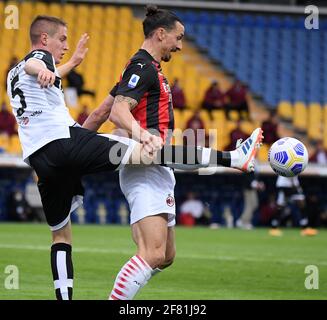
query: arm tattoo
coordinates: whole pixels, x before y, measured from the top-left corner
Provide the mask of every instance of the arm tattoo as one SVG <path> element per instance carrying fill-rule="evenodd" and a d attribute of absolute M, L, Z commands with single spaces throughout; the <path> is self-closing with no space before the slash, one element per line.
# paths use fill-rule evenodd
<path fill-rule="evenodd" d="M 138 103 L 135 99 L 129 97 L 121 96 L 123 95 L 119 95 L 115 97 L 115 102 L 127 102 L 129 106 L 130 110 L 131 110 L 136 107 Z"/>

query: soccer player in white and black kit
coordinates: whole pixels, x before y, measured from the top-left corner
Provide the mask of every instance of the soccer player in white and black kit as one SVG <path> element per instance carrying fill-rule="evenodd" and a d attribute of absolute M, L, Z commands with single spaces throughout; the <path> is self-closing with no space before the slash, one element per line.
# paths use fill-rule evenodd
<path fill-rule="evenodd" d="M 31 52 L 10 71 L 7 79 L 8 93 L 19 128 L 18 132 L 23 151 L 23 158 L 35 171 L 38 177 L 38 186 L 47 222 L 52 232 L 51 265 L 56 295 L 57 299 L 67 300 L 72 298 L 73 278 L 70 213 L 82 203 L 83 189 L 81 182 L 81 177 L 86 174 L 115 170 L 128 161 L 148 161 L 162 145 L 156 143 L 156 138 L 149 134 L 145 140 L 149 153 L 136 141 L 108 135 L 98 135 L 77 125 L 70 115 L 64 101 L 64 97 L 61 85 L 61 78 L 82 61 L 87 51 L 85 47 L 88 39 L 87 34 L 83 35 L 72 58 L 65 64 L 56 69 L 56 65 L 60 62 L 68 48 L 67 41 L 67 28 L 65 22 L 55 17 L 43 16 L 37 16 L 30 26 Z"/>
<path fill-rule="evenodd" d="M 104 121 L 110 116 L 110 120 L 114 122 L 118 128 L 124 129 L 128 136 L 142 142 L 150 133 L 155 133 L 164 144 L 156 163 L 163 164 L 168 167 L 155 165 L 145 166 L 125 166 L 120 172 L 120 184 L 131 210 L 130 220 L 133 239 L 137 245 L 137 253 L 127 261 L 118 274 L 109 299 L 114 300 L 132 300 L 137 293 L 155 273 L 172 264 L 175 256 L 175 207 L 174 192 L 175 180 L 173 171 L 170 167 L 191 170 L 204 167 L 221 165 L 236 168 L 246 172 L 254 170 L 253 161 L 258 147 L 262 139 L 262 130 L 259 128 L 235 150 L 230 152 L 221 152 L 209 148 L 172 146 L 169 131 L 174 129 L 174 118 L 171 94 L 168 82 L 161 70 L 161 61 L 168 62 L 171 58 L 171 53 L 182 49 L 182 40 L 184 36 L 184 26 L 181 20 L 173 13 L 167 10 L 159 9 L 155 6 L 148 6 L 146 17 L 143 23 L 143 28 L 145 39 L 140 50 L 131 58 L 121 76 L 119 83 L 111 90 L 110 94 L 99 108 L 92 113 L 82 126 L 92 130 L 97 130 Z"/>
<path fill-rule="evenodd" d="M 276 203 L 277 205 L 277 211 L 271 219 L 271 228 L 268 233 L 273 236 L 281 236 L 282 232 L 279 228 L 280 224 L 288 218 L 288 214 L 285 214 L 285 209 L 288 205 L 293 204 L 297 207 L 300 213 L 300 217 L 299 224 L 302 229 L 301 231 L 301 235 L 306 236 L 314 236 L 317 234 L 317 230 L 312 227 L 312 217 L 308 215 L 308 210 L 306 202 L 306 198 L 302 188 L 300 184 L 298 176 L 290 177 L 278 176 L 276 181 L 277 197 Z"/>

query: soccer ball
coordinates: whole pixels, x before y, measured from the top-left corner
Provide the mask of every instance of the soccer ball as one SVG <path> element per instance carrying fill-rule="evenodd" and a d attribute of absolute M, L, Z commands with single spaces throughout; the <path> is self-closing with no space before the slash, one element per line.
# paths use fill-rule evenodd
<path fill-rule="evenodd" d="M 276 141 L 271 147 L 268 154 L 268 160 L 272 169 L 273 169 L 276 174 L 287 177 L 291 177 L 295 176 L 299 174 L 306 168 L 308 161 L 308 153 L 306 148 L 304 144 L 295 138 L 286 137 Z"/>

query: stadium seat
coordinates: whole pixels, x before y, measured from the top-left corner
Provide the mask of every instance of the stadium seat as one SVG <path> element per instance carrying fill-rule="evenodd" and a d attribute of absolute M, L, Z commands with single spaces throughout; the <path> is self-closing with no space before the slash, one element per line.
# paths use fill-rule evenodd
<path fill-rule="evenodd" d="M 214 110 L 213 112 L 212 110 L 212 115 L 215 120 L 215 121 L 222 122 L 226 121 L 226 119 L 225 112 L 222 110 Z"/>
<path fill-rule="evenodd" d="M 182 130 L 185 130 L 186 129 L 186 125 L 189 119 L 193 116 L 194 112 L 195 111 L 188 109 L 186 109 L 182 111 L 182 117 L 183 121 L 182 123 L 183 125 Z"/>
<path fill-rule="evenodd" d="M 0 153 L 2 152 L 6 152 L 8 150 L 9 146 L 9 140 L 10 142 L 8 135 L 4 134 L 0 134 Z"/>
<path fill-rule="evenodd" d="M 287 101 L 281 101 L 278 106 L 277 112 L 280 117 L 285 120 L 291 121 L 293 117 L 293 108 L 291 103 Z"/>
<path fill-rule="evenodd" d="M 308 123 L 307 122 L 307 108 L 305 104 L 301 102 L 296 102 L 294 105 L 294 109 L 293 124 L 296 129 L 302 132 L 306 132 Z"/>
<path fill-rule="evenodd" d="M 239 120 L 240 117 L 239 112 L 238 112 L 234 110 L 233 110 L 229 112 L 229 116 L 231 120 L 235 121 Z"/>
<path fill-rule="evenodd" d="M 48 11 L 48 5 L 44 3 L 40 2 L 36 2 L 34 7 L 33 14 L 33 18 L 37 16 L 38 15 L 45 15 Z"/>
<path fill-rule="evenodd" d="M 53 3 L 52 2 L 49 6 L 49 7 L 48 11 L 51 16 L 60 17 L 61 17 L 61 13 L 63 6 L 59 4 Z"/>
<path fill-rule="evenodd" d="M 105 121 L 101 126 L 98 131 L 98 132 L 105 133 L 110 133 L 114 130 L 115 126 L 111 121 Z"/>
<path fill-rule="evenodd" d="M 250 121 L 241 121 L 240 126 L 241 130 L 247 134 L 250 135 L 256 127 L 254 123 Z"/>
<path fill-rule="evenodd" d="M 8 146 L 7 151 L 8 152 L 12 154 L 20 155 L 22 151 L 21 145 L 20 142 L 18 135 L 12 135 L 14 136 L 10 137 Z"/>
<path fill-rule="evenodd" d="M 200 118 L 203 120 L 206 132 L 210 131 L 208 130 L 211 129 L 212 129 L 211 118 L 211 116 L 207 110 L 201 110 L 200 113 Z"/>
<path fill-rule="evenodd" d="M 84 105 L 88 107 L 88 110 L 92 110 L 97 107 L 95 104 L 94 98 L 92 96 L 88 95 L 82 95 L 78 98 L 79 102 L 79 106 L 84 106 Z"/>
<path fill-rule="evenodd" d="M 324 148 L 327 149 L 327 103 L 323 108 L 323 140 Z"/>
<path fill-rule="evenodd" d="M 175 124 L 175 128 L 177 128 L 181 129 L 183 126 L 182 111 L 178 109 L 174 109 L 174 116 Z"/>
<path fill-rule="evenodd" d="M 72 118 L 73 118 L 76 122 L 80 113 L 80 108 L 78 107 L 70 107 L 69 110 L 69 112 Z"/>
<path fill-rule="evenodd" d="M 320 140 L 322 137 L 322 131 L 323 115 L 321 106 L 317 103 L 311 103 L 308 108 L 308 137 L 314 140 Z"/>
<path fill-rule="evenodd" d="M 263 144 L 259 150 L 257 158 L 260 162 L 267 162 L 268 160 L 268 154 L 270 146 L 267 144 Z"/>

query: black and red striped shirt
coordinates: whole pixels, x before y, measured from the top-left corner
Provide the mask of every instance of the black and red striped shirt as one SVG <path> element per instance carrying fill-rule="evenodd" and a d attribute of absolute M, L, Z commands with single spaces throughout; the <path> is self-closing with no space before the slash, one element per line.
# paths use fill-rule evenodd
<path fill-rule="evenodd" d="M 167 134 L 169 129 L 174 130 L 174 117 L 171 91 L 167 80 L 163 74 L 160 65 L 146 50 L 140 49 L 130 60 L 121 76 L 119 83 L 111 90 L 110 95 L 115 96 L 120 95 L 132 98 L 136 100 L 139 104 L 131 111 L 134 117 L 139 123 L 141 127 L 152 132 L 155 130 L 160 133 L 161 138 L 166 142 L 171 139 Z"/>

